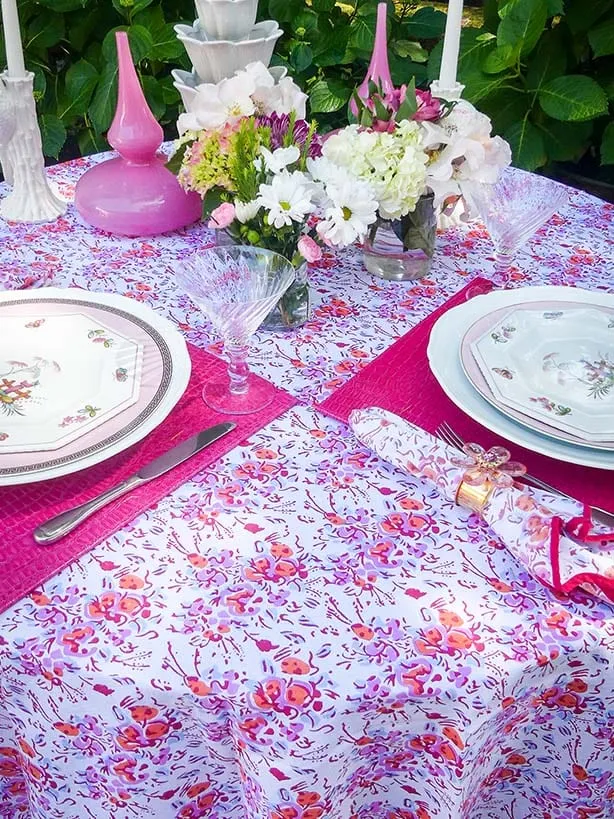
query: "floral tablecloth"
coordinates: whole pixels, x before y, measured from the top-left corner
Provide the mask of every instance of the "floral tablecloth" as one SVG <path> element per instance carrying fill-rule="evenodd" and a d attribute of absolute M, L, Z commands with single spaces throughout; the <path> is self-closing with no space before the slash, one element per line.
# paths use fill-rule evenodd
<path fill-rule="evenodd" d="M 317 303 L 311 323 L 296 334 L 258 334 L 252 367 L 304 402 L 0 616 L 0 816 L 12 819 L 198 819 L 500 819 L 606 817 L 614 814 L 614 758 L 613 608 L 590 597 L 558 598 L 531 579 L 479 521 L 365 451 L 346 428 L 308 405 L 320 401 L 473 276 L 490 274 L 494 260 L 485 230 L 475 225 L 443 232 L 430 279 L 412 285 L 381 282 L 365 273 L 358 251 L 326 257 L 312 275 Z M 70 207 L 67 216 L 50 225 L 5 227 L 0 234 L 0 270 L 35 268 L 57 285 L 115 291 L 146 302 L 178 323 L 191 341 L 217 353 L 216 339 L 197 309 L 175 288 L 172 272 L 179 258 L 212 238 L 202 225 L 171 236 L 137 241 L 107 236 L 85 226 Z M 573 191 L 568 209 L 532 240 L 510 276 L 515 284 L 554 283 L 614 291 L 613 206 Z M 90 159 L 53 168 L 52 177 L 67 197 Z"/>

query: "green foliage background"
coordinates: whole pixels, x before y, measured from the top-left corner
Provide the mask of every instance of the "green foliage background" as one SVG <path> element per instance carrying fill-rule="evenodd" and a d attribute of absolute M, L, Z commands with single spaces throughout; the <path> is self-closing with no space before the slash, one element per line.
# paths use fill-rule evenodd
<path fill-rule="evenodd" d="M 604 163 L 614 163 L 614 0 L 484 0 L 484 27 L 463 29 L 459 70 L 466 97 L 493 118 L 494 130 L 512 143 L 515 164 L 534 170 L 556 160 L 576 160 L 589 150 Z M 36 75 L 35 86 L 46 157 L 61 158 L 102 150 L 115 107 L 117 71 L 114 32 L 120 28 L 128 31 L 131 47 L 149 104 L 170 138 L 174 136 L 180 101 L 169 74 L 173 67 L 191 68 L 184 50 L 172 30 L 176 22 L 191 22 L 195 16 L 193 0 L 18 0 L 27 65 Z M 324 131 L 346 123 L 346 106 L 352 90 L 364 77 L 373 43 L 378 0 L 260 0 L 260 19 L 277 18 L 285 32 L 272 62 L 286 64 L 299 84 L 309 92 L 312 113 Z M 413 75 L 423 88 L 438 74 L 446 15 L 426 2 L 389 0 L 389 56 L 394 83 L 401 84 Z M 0 63 L 4 62 L 4 43 L 0 43 Z"/>

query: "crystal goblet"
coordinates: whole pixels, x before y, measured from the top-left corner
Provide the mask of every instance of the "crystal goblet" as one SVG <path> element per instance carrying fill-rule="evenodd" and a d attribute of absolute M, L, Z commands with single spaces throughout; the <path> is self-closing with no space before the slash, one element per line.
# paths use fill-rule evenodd
<path fill-rule="evenodd" d="M 495 273 L 503 277 L 508 273 L 517 252 L 525 242 L 559 210 L 567 203 L 568 197 L 566 189 L 560 184 L 546 177 L 521 173 L 511 169 L 503 172 L 495 183 L 462 182 L 463 193 L 479 214 L 489 233 L 495 249 Z"/>
<path fill-rule="evenodd" d="M 235 245 L 210 248 L 195 254 L 183 261 L 176 274 L 178 283 L 205 313 L 223 340 L 225 352 L 228 358 L 228 380 L 223 382 L 214 381 L 207 384 L 203 391 L 203 399 L 212 408 L 222 413 L 245 414 L 260 410 L 273 400 L 274 386 L 250 373 L 246 360 L 248 355 L 250 338 L 292 282 L 294 277 L 294 269 L 289 261 L 279 254 L 257 247 Z"/>

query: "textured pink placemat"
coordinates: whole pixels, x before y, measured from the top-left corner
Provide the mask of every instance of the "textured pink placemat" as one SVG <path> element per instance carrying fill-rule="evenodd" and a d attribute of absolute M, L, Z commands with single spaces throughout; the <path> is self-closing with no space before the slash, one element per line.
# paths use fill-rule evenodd
<path fill-rule="evenodd" d="M 319 405 L 319 409 L 340 420 L 347 421 L 349 414 L 353 409 L 371 406 L 378 406 L 402 417 L 433 433 L 442 421 L 446 421 L 466 440 L 477 442 L 486 447 L 505 444 L 502 439 L 472 420 L 447 397 L 431 372 L 427 357 L 427 348 L 431 329 L 441 314 L 470 297 L 492 290 L 492 284 L 484 279 L 476 278 L 406 334 Z M 614 504 L 614 472 L 560 462 L 509 443 L 514 460 L 519 460 L 527 466 L 528 471 L 584 502 L 611 509 Z M 450 355 L 457 355 L 457 339 L 450 339 Z"/>
<path fill-rule="evenodd" d="M 0 552 L 0 612 L 37 586 L 121 528 L 195 474 L 219 458 L 295 404 L 296 400 L 285 391 L 276 388 L 276 400 L 262 411 L 243 416 L 223 416 L 206 406 L 200 396 L 205 381 L 224 372 L 226 363 L 189 344 L 192 366 L 191 378 L 182 399 L 164 422 L 143 440 L 121 454 L 88 469 L 61 478 L 20 486 L 0 488 L 0 518 L 2 529 Z M 59 512 L 88 500 L 136 472 L 143 465 L 197 432 L 224 420 L 233 420 L 237 425 L 236 429 L 212 445 L 161 477 L 123 497 L 99 512 L 62 540 L 50 546 L 40 548 L 31 537 L 36 526 Z"/>

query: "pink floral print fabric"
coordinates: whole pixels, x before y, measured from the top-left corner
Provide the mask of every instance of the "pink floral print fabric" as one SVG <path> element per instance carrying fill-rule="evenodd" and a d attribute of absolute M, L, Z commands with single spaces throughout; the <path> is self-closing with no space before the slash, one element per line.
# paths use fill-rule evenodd
<path fill-rule="evenodd" d="M 4 819 L 485 819 L 606 817 L 612 815 L 613 608 L 581 591 L 564 598 L 548 590 L 527 572 L 484 522 L 460 509 L 435 488 L 382 461 L 359 442 L 348 427 L 306 406 L 294 408 L 178 489 L 123 529 L 0 616 L 0 816 Z M 475 275 L 491 275 L 495 258 L 485 230 L 476 223 L 442 233 L 430 278 L 415 284 L 378 282 L 364 272 L 359 250 L 324 256 L 310 271 L 316 301 L 311 322 L 287 336 L 258 332 L 251 358 L 253 369 L 309 404 L 322 399 Z M 145 302 L 178 324 L 191 342 L 219 353 L 217 337 L 200 312 L 174 284 L 173 271 L 181 257 L 212 240 L 203 225 L 153 239 L 124 239 L 94 231 L 69 208 L 66 216 L 48 225 L 14 225 L 0 240 L 0 267 L 42 265 L 55 285 L 114 291 Z M 545 282 L 612 290 L 612 206 L 572 191 L 570 209 L 550 222 L 521 252 L 509 279 L 518 285 Z M 80 173 L 98 157 L 56 167 L 49 172 L 68 197 Z"/>

